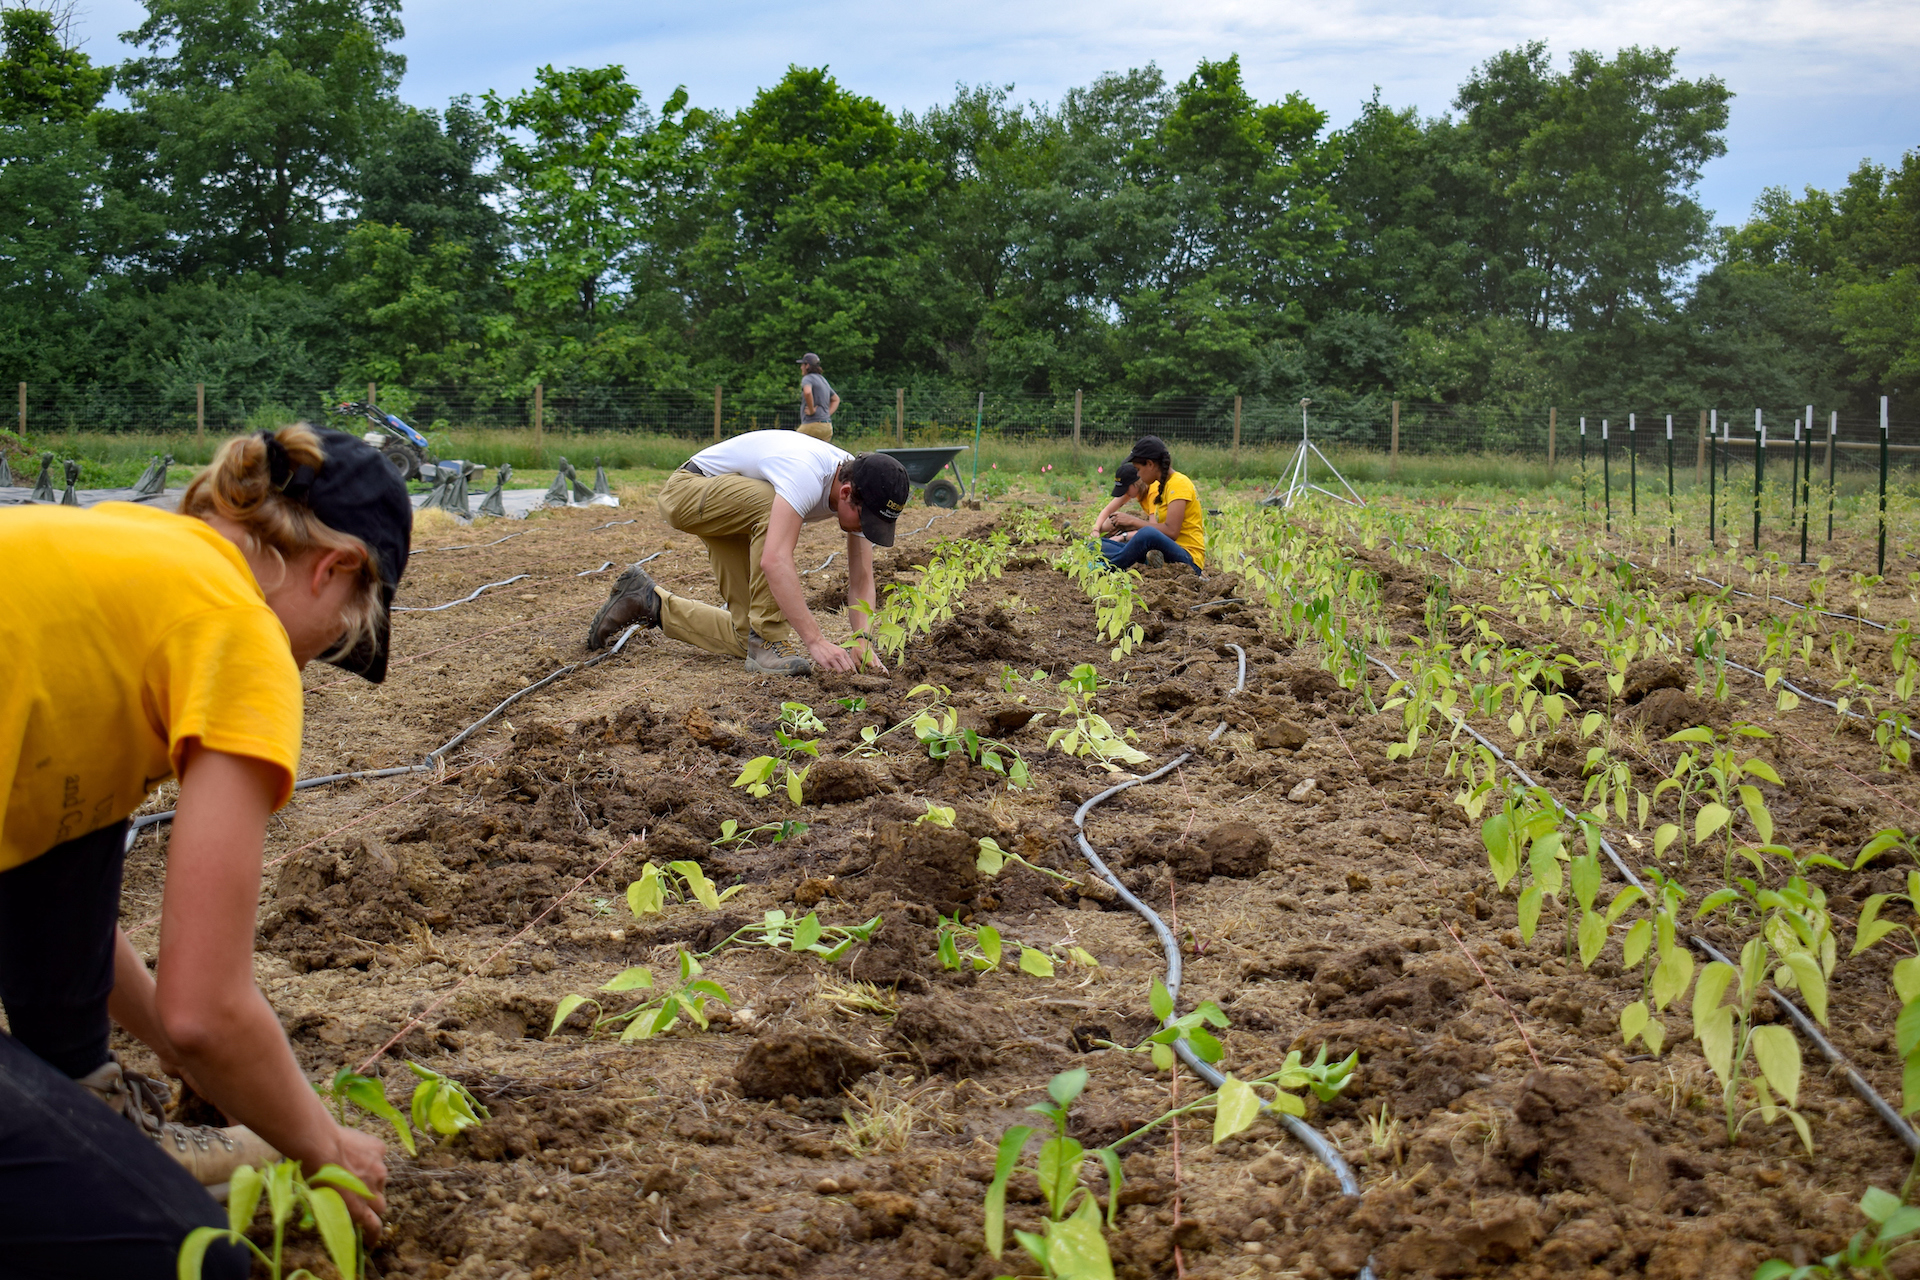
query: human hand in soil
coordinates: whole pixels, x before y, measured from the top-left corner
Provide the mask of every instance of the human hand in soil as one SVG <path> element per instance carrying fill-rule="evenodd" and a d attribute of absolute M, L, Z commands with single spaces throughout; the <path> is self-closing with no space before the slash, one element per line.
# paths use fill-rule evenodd
<path fill-rule="evenodd" d="M 369 1241 L 377 1239 L 382 1229 L 380 1216 L 386 1209 L 384 1190 L 388 1176 L 385 1160 L 386 1146 L 381 1140 L 355 1129 L 336 1125 L 336 1150 L 324 1163 L 337 1164 L 360 1179 L 375 1194 L 372 1201 L 365 1200 L 349 1191 L 341 1190 L 343 1199 Z M 314 1165 L 304 1171 L 310 1175 L 319 1168 Z"/>
<path fill-rule="evenodd" d="M 884 675 L 888 674 L 887 669 L 879 658 L 876 651 L 864 640 L 857 640 L 849 647 L 855 658 L 859 670 L 870 670 L 877 674 Z"/>
<path fill-rule="evenodd" d="M 823 637 L 807 643 L 809 654 L 816 668 L 832 671 L 857 672 L 858 665 L 854 654 Z"/>

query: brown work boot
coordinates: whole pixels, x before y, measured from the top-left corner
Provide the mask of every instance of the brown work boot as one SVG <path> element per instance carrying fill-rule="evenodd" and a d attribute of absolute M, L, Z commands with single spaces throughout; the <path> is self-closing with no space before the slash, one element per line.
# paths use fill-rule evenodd
<path fill-rule="evenodd" d="M 623 629 L 634 624 L 657 628 L 660 624 L 661 602 L 654 580 L 637 564 L 624 571 L 612 586 L 609 599 L 596 614 L 590 627 L 587 643 L 589 650 L 602 648 Z"/>
<path fill-rule="evenodd" d="M 747 646 L 748 652 L 744 669 L 751 675 L 806 675 L 812 672 L 811 661 L 804 648 L 792 640 L 763 641 L 757 634 L 750 632 Z"/>
<path fill-rule="evenodd" d="M 244 1125 L 224 1128 L 184 1125 L 163 1120 L 170 1093 L 167 1084 L 123 1068 L 116 1056 L 76 1082 L 155 1140 L 163 1150 L 185 1168 L 201 1185 L 212 1188 L 228 1182 L 239 1166 L 265 1166 L 277 1163 L 281 1155 Z"/>

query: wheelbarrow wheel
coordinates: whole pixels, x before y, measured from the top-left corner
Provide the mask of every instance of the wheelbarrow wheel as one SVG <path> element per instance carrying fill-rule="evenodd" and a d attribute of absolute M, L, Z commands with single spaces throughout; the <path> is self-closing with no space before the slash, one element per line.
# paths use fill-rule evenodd
<path fill-rule="evenodd" d="M 959 486 L 944 478 L 937 478 L 926 485 L 923 491 L 924 500 L 930 505 L 948 509 L 957 508 L 960 496 Z"/>

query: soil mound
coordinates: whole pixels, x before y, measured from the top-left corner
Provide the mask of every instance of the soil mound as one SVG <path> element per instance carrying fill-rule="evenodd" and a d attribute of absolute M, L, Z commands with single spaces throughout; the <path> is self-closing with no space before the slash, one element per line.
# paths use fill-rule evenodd
<path fill-rule="evenodd" d="M 776 1100 L 788 1096 L 799 1098 L 832 1096 L 877 1067 L 877 1058 L 840 1039 L 816 1032 L 777 1033 L 755 1041 L 734 1069 L 734 1076 L 746 1097 Z"/>
<path fill-rule="evenodd" d="M 907 1052 L 930 1074 L 946 1073 L 957 1079 L 977 1074 L 997 1060 L 992 1046 L 1001 1036 L 994 1017 L 977 1004 L 937 992 L 924 997 L 904 1000 L 891 1029 Z"/>

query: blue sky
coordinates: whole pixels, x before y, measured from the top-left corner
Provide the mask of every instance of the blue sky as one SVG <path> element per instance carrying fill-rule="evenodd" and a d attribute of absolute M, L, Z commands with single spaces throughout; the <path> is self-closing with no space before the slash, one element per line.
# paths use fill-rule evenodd
<path fill-rule="evenodd" d="M 1247 0 L 1191 0 L 1179 5 L 1131 0 L 982 0 L 961 4 L 911 5 L 835 0 L 776 5 L 760 0 L 710 0 L 703 4 L 577 0 L 563 6 L 478 0 L 409 0 L 403 13 L 408 70 L 402 97 L 421 106 L 439 106 L 456 93 L 521 89 L 538 65 L 622 65 L 654 105 L 682 83 L 696 105 L 737 109 L 792 64 L 828 64 L 843 85 L 899 109 L 916 111 L 951 98 L 956 82 L 1012 84 L 1016 98 L 1048 101 L 1104 72 L 1156 62 L 1171 80 L 1188 75 L 1197 59 L 1239 53 L 1251 92 L 1267 100 L 1297 89 L 1342 125 L 1378 85 L 1387 103 L 1439 114 L 1471 67 L 1501 49 L 1540 37 L 1561 57 L 1574 48 L 1678 47 L 1683 75 L 1719 75 L 1734 91 L 1727 156 L 1708 166 L 1700 194 L 1719 222 L 1739 222 L 1766 185 L 1837 187 L 1863 158 L 1895 164 L 1920 138 L 1920 5 L 1904 0 L 1622 0 L 1577 6 L 1533 0 L 1475 0 L 1405 6 L 1370 0 L 1323 0 L 1311 6 Z M 116 37 L 145 16 L 138 0 L 83 0 L 77 32 L 96 61 L 125 55 Z"/>

